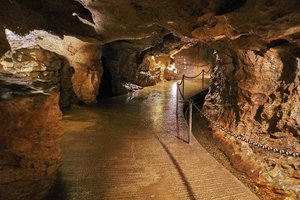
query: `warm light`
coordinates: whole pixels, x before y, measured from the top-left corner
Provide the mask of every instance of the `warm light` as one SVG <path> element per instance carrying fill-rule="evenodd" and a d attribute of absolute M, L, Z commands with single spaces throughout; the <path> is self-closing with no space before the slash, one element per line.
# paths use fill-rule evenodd
<path fill-rule="evenodd" d="M 177 83 L 176 81 L 173 85 L 172 83 L 172 87 L 171 92 L 173 97 L 176 97 L 177 89 Z"/>
<path fill-rule="evenodd" d="M 5 33 L 7 38 L 7 40 L 11 47 L 11 49 L 14 49 L 27 48 L 38 44 L 38 41 L 48 36 L 55 38 L 56 38 L 59 40 L 61 39 L 57 36 L 51 34 L 43 30 L 35 30 L 31 31 L 27 34 L 23 36 L 24 35 L 20 35 L 8 29 L 5 29 Z"/>
<path fill-rule="evenodd" d="M 23 36 L 19 35 L 8 29 L 5 29 L 5 33 L 8 41 L 12 49 L 19 48 L 26 48 L 32 46 L 36 44 L 36 42 L 35 38 L 28 34 L 28 35 Z"/>
<path fill-rule="evenodd" d="M 174 64 L 170 64 L 167 68 L 168 70 L 173 72 L 176 73 L 177 73 L 177 69 Z"/>

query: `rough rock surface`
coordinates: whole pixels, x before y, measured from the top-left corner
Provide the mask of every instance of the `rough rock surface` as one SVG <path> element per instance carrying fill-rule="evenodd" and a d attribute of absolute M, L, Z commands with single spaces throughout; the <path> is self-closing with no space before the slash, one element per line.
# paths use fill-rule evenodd
<path fill-rule="evenodd" d="M 122 42 L 117 42 L 106 45 L 103 50 L 103 63 L 108 69 L 112 77 L 112 91 L 115 95 L 127 93 L 129 91 L 133 91 L 140 88 L 138 86 L 147 86 L 155 84 L 155 78 L 148 73 L 149 69 L 149 65 L 145 64 L 140 66 L 136 61 L 139 59 L 142 59 L 140 53 L 143 49 L 143 46 L 134 45 L 130 42 L 126 41 L 120 41 Z"/>
<path fill-rule="evenodd" d="M 2 10 L 0 14 L 0 24 L 1 30 L 8 29 L 13 31 L 19 34 L 24 35 L 31 31 L 36 30 L 44 30 L 49 32 L 58 34 L 59 36 L 68 35 L 74 35 L 78 36 L 82 35 L 88 38 L 97 38 L 98 36 L 93 26 L 82 22 L 78 17 L 74 16 L 75 13 L 88 22 L 92 23 L 91 13 L 87 10 L 79 3 L 75 1 L 71 0 L 63 0 L 59 1 L 43 0 L 30 1 L 16 0 L 11 0 L 9 1 L 2 1 L 0 2 Z"/>
<path fill-rule="evenodd" d="M 256 142 L 262 143 L 272 147 L 288 150 L 294 152 L 300 152 L 300 122 L 299 118 L 300 102 L 300 59 L 295 51 L 292 49 L 290 44 L 274 46 L 263 53 L 251 50 L 237 49 L 229 43 L 220 43 L 214 47 L 217 49 L 216 59 L 216 66 L 209 93 L 206 98 L 205 107 L 205 111 L 210 115 L 220 124 L 237 134 L 242 135 Z M 220 146 L 236 167 L 245 173 L 263 189 L 266 195 L 265 199 L 280 199 L 286 197 L 293 199 L 299 199 L 300 183 L 299 179 L 300 163 L 299 158 L 288 158 L 282 155 L 251 147 L 247 144 L 236 139 L 225 135 L 225 134 L 214 127 L 216 140 L 219 142 Z"/>
<path fill-rule="evenodd" d="M 64 39 L 44 31 L 32 31 L 27 35 L 23 36 L 16 34 L 11 31 L 6 31 L 8 36 L 10 45 L 12 49 L 29 48 L 38 45 L 47 50 L 60 55 L 63 62 L 63 67 L 61 77 L 63 83 L 61 103 L 62 107 L 67 107 L 71 103 L 77 102 L 76 99 L 88 104 L 96 101 L 96 97 L 97 97 L 102 74 L 102 66 L 100 61 L 102 53 L 101 51 L 102 47 L 96 40 L 90 39 L 86 41 L 83 41 L 75 37 L 69 36 L 64 36 Z"/>
<path fill-rule="evenodd" d="M 0 63 L 0 72 L 4 74 L 12 75 L 20 79 L 25 78 L 30 79 L 33 85 L 38 88 L 42 90 L 49 90 L 53 87 L 58 86 L 60 81 L 60 72 L 62 65 L 60 57 L 56 54 L 49 51 L 43 49 L 38 46 L 34 46 L 29 48 L 28 48 L 9 51 L 1 58 Z"/>
<path fill-rule="evenodd" d="M 53 92 L 47 96 L 40 94 L 35 94 L 23 97 L 17 96 L 12 100 L 1 100 L 0 103 L 0 134 L 0 195 L 0 199 L 13 200 L 26 199 L 30 199 L 34 200 L 41 199 L 45 196 L 51 185 L 55 177 L 56 171 L 61 161 L 59 142 L 62 136 L 61 112 L 58 105 L 59 95 L 57 92 Z"/>
<path fill-rule="evenodd" d="M 30 48 L 25 48 L 9 51 L 1 58 L 0 63 L 0 148 L 0 199 L 14 200 L 25 199 L 42 199 L 47 193 L 55 177 L 57 169 L 61 161 L 59 142 L 62 136 L 61 112 L 59 106 L 60 95 L 58 91 L 61 81 L 60 77 L 62 65 L 62 60 L 58 55 L 52 52 L 45 50 L 38 46 L 34 46 Z"/>
<path fill-rule="evenodd" d="M 69 106 L 71 102 L 74 102 L 74 94 L 72 88 L 71 79 L 73 75 L 72 69 L 69 65 L 68 61 L 64 59 L 60 56 L 52 52 L 46 50 L 37 45 L 36 46 L 32 46 L 25 48 L 9 50 L 0 60 L 0 80 L 6 82 L 5 87 L 3 86 L 0 92 L 1 98 L 9 99 L 12 94 L 15 93 L 21 94 L 21 91 L 12 91 L 9 89 L 9 85 L 14 84 L 26 86 L 30 88 L 36 93 L 47 93 L 58 87 L 60 91 L 60 104 L 61 108 L 65 108 Z M 25 95 L 29 93 L 23 91 Z"/>
<path fill-rule="evenodd" d="M 71 71 L 73 70 L 68 68 L 74 68 L 74 72 L 71 79 L 72 83 L 73 90 L 69 90 L 68 94 L 70 94 L 74 91 L 77 98 L 81 101 L 87 104 L 95 102 L 98 94 L 100 84 L 103 71 L 101 62 L 102 48 L 100 44 L 95 41 L 83 41 L 74 37 L 70 36 L 66 36 L 62 39 L 48 34 L 44 34 L 42 39 L 38 39 L 37 43 L 41 46 L 46 49 L 54 52 L 60 55 L 66 59 L 68 67 L 66 67 L 66 71 Z"/>
<path fill-rule="evenodd" d="M 92 13 L 95 24 L 96 31 L 102 35 L 101 40 L 106 43 L 117 40 L 123 40 L 147 38 L 160 31 L 162 26 L 176 35 L 183 38 L 191 35 L 192 27 L 198 16 L 202 14 L 202 12 L 207 5 L 207 1 L 190 0 L 186 1 L 176 0 L 156 0 L 150 1 L 112 0 L 108 2 L 99 0 L 80 0 L 81 4 Z"/>
<path fill-rule="evenodd" d="M 154 85 L 162 79 L 161 75 L 163 75 L 161 68 L 165 68 L 165 66 L 159 66 L 157 61 L 152 60 L 154 55 L 158 56 L 171 54 L 172 50 L 178 51 L 187 43 L 161 27 L 160 31 L 144 39 L 126 40 L 117 41 L 104 45 L 103 50 L 103 63 L 112 75 L 112 89 L 114 94 L 121 94 L 138 89 L 142 87 Z"/>
<path fill-rule="evenodd" d="M 209 5 L 204 12 L 206 13 L 197 19 L 197 24 L 198 28 L 193 29 L 193 36 L 203 41 L 214 41 L 227 38 L 234 40 L 240 37 L 249 36 L 257 36 L 267 42 L 269 42 L 283 38 L 287 40 L 292 44 L 299 44 L 299 30 L 300 14 L 299 16 L 300 5 L 297 0 L 291 0 L 287 1 L 283 0 L 263 0 L 259 1 L 245 0 L 240 0 L 233 3 L 228 1 L 225 4 L 226 1 L 219 0 L 217 1 L 210 1 Z M 264 43 L 259 44 L 264 46 Z"/>

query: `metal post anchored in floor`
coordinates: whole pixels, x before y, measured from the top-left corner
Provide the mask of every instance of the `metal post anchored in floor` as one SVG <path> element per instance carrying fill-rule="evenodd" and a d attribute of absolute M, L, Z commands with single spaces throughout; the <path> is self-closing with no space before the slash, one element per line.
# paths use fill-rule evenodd
<path fill-rule="evenodd" d="M 182 95 L 184 99 L 185 91 L 185 83 L 184 85 L 185 79 L 185 75 L 183 75 L 182 80 Z"/>
<path fill-rule="evenodd" d="M 178 107 L 179 95 L 179 91 L 180 87 L 179 89 L 179 85 L 180 84 L 176 83 L 176 116 L 178 119 Z"/>
<path fill-rule="evenodd" d="M 202 73 L 202 91 L 204 88 L 204 80 L 205 70 L 203 68 Z"/>
<path fill-rule="evenodd" d="M 193 110 L 192 112 L 193 106 L 193 100 L 189 100 L 189 135 L 188 140 L 189 144 L 191 144 L 192 136 L 192 114 Z"/>

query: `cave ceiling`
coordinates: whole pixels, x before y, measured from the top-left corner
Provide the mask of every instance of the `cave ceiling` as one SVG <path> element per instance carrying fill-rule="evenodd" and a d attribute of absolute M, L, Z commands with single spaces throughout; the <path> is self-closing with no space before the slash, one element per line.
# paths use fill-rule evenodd
<path fill-rule="evenodd" d="M 9 0 L 0 2 L 1 7 L 0 18 L 0 36 L 1 48 L 0 53 L 4 53 L 9 47 L 5 38 L 4 29 L 9 29 L 19 34 L 26 34 L 33 30 L 44 30 L 59 36 L 71 35 L 84 40 L 95 40 L 102 44 L 120 40 L 141 40 L 152 41 L 155 45 L 170 33 L 186 42 L 193 42 L 197 41 L 208 42 L 225 39 L 236 40 L 236 45 L 260 49 L 271 43 L 276 44 L 281 41 L 290 43 L 299 47 L 300 35 L 300 4 L 298 0 L 259 0 L 240 0 L 236 1 L 224 0 L 188 0 L 184 1 L 180 0 L 62 0 L 58 1 L 46 0 Z"/>

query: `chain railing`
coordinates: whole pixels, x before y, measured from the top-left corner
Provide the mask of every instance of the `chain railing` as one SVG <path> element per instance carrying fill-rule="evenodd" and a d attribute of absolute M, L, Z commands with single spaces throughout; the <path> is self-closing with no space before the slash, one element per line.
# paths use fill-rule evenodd
<path fill-rule="evenodd" d="M 202 91 L 204 88 L 204 82 L 205 74 L 209 74 L 210 70 L 206 71 L 202 69 L 202 72 L 195 76 L 189 76 L 183 75 L 181 81 L 177 82 L 176 103 L 176 117 L 178 118 L 179 97 L 179 93 L 180 95 L 183 103 L 188 103 L 189 105 L 189 113 L 188 124 L 189 128 L 188 143 L 191 144 L 192 134 L 192 122 L 193 106 L 199 112 L 202 117 L 206 120 L 213 126 L 214 126 L 226 134 L 255 147 L 257 147 L 265 150 L 283 155 L 289 157 L 293 157 L 295 158 L 300 157 L 300 152 L 296 152 L 290 151 L 280 148 L 274 147 L 261 143 L 252 140 L 242 135 L 240 135 L 236 134 L 225 128 L 209 117 L 206 113 L 202 112 L 200 108 L 196 105 L 190 97 L 190 99 L 186 99 L 184 95 L 185 95 L 184 89 L 185 85 L 185 80 L 190 79 L 194 79 L 202 75 L 202 81 L 201 79 L 202 85 Z M 180 86 L 182 86 L 182 90 L 181 91 Z"/>
<path fill-rule="evenodd" d="M 178 118 L 179 97 L 179 93 L 183 101 L 183 103 L 188 103 L 189 105 L 189 113 L 188 124 L 189 128 L 188 143 L 191 144 L 192 136 L 192 122 L 193 104 L 193 100 L 191 99 L 186 99 L 185 96 L 185 80 L 192 79 L 194 79 L 200 76 L 201 76 L 201 83 L 202 81 L 201 87 L 203 91 L 204 87 L 205 74 L 210 72 L 210 68 L 207 72 L 203 69 L 200 73 L 194 76 L 189 76 L 183 75 L 181 81 L 179 82 L 177 82 L 176 99 L 176 117 Z M 182 90 L 181 91 L 180 86 L 182 86 Z"/>

